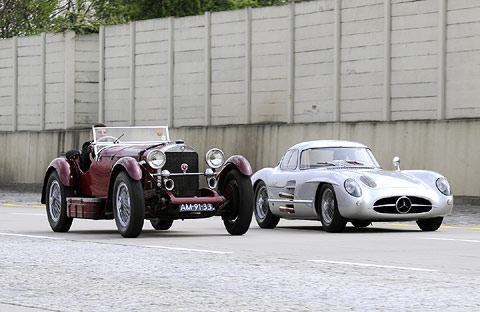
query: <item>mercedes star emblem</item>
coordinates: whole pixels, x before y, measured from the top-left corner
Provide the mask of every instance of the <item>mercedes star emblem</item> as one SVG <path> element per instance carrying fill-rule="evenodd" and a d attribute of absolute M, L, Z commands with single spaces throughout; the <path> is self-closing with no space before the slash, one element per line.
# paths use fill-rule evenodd
<path fill-rule="evenodd" d="M 405 196 L 401 196 L 396 202 L 396 208 L 399 213 L 402 214 L 408 213 L 411 210 L 412 204 L 411 200 L 407 197 Z"/>

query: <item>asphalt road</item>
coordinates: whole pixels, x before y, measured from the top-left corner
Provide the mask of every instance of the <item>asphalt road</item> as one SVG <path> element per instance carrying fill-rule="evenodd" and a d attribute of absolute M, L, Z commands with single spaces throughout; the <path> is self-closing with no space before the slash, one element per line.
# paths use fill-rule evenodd
<path fill-rule="evenodd" d="M 75 220 L 69 233 L 54 233 L 50 229 L 38 194 L 0 191 L 0 311 L 263 311 L 480 311 L 480 206 L 456 205 L 452 214 L 445 219 L 444 225 L 437 232 L 421 232 L 415 223 L 377 223 L 365 229 L 348 228 L 344 233 L 335 234 L 324 232 L 318 221 L 281 221 L 275 230 L 259 229 L 254 220 L 247 235 L 237 237 L 228 235 L 220 218 L 198 220 L 176 221 L 169 231 L 154 231 L 147 220 L 141 237 L 126 240 L 117 233 L 114 221 Z"/>

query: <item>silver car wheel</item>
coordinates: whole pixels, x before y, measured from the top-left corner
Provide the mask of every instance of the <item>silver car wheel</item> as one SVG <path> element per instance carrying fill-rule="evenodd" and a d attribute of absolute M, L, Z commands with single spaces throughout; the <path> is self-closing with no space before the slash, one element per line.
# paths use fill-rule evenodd
<path fill-rule="evenodd" d="M 330 224 L 332 223 L 334 217 L 335 207 L 335 200 L 333 192 L 330 189 L 326 188 L 322 195 L 321 210 L 322 216 L 325 223 Z"/>
<path fill-rule="evenodd" d="M 129 224 L 131 212 L 131 208 L 129 191 L 127 185 L 123 182 L 121 182 L 117 189 L 116 197 L 116 207 L 115 207 L 117 212 L 118 220 L 123 227 L 125 227 Z"/>
<path fill-rule="evenodd" d="M 60 186 L 58 182 L 59 181 L 54 180 L 51 184 L 49 192 L 49 210 L 52 221 L 55 222 L 55 223 L 59 221 L 61 213 L 61 202 L 62 202 Z"/>
<path fill-rule="evenodd" d="M 256 203 L 255 208 L 257 212 L 257 215 L 260 220 L 264 220 L 266 217 L 269 210 L 268 201 L 268 194 L 265 186 L 261 186 L 261 187 L 257 193 L 257 197 L 255 201 Z"/>

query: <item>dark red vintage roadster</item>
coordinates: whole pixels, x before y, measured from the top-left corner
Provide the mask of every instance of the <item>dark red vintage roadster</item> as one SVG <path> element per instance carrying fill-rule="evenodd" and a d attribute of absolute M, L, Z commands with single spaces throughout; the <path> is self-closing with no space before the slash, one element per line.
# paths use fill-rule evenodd
<path fill-rule="evenodd" d="M 145 218 L 149 219 L 155 230 L 166 230 L 170 228 L 174 220 L 221 216 L 227 231 L 233 235 L 241 235 L 247 232 L 252 219 L 253 207 L 253 189 L 249 178 L 252 173 L 251 165 L 243 156 L 235 155 L 225 161 L 223 152 L 215 147 L 206 153 L 205 160 L 208 166 L 203 172 L 199 172 L 199 161 L 197 152 L 182 141 L 170 142 L 168 127 L 92 127 L 93 139 L 88 148 L 82 151 L 69 151 L 65 158 L 56 158 L 49 164 L 44 181 L 41 202 L 45 204 L 48 220 L 53 231 L 58 232 L 68 232 L 74 218 L 93 219 L 115 219 L 118 230 L 123 237 L 137 237 L 141 233 Z"/>

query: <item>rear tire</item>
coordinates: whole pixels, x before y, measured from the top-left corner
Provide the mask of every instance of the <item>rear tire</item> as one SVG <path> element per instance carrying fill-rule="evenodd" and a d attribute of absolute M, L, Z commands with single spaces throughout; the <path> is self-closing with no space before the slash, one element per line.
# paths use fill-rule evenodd
<path fill-rule="evenodd" d="M 221 194 L 228 200 L 231 202 L 224 208 L 225 212 L 222 216 L 226 230 L 232 235 L 242 235 L 248 231 L 252 219 L 253 209 L 253 190 L 250 179 L 249 177 L 242 174 L 236 169 L 232 169 L 226 174 L 225 181 L 222 186 Z"/>
<path fill-rule="evenodd" d="M 114 184 L 112 197 L 114 217 L 118 230 L 123 237 L 130 238 L 137 237 L 141 233 L 143 226 L 145 215 L 145 206 L 142 186 L 140 181 L 133 180 L 126 172 L 122 171 L 117 176 Z"/>
<path fill-rule="evenodd" d="M 50 175 L 47 184 L 46 192 L 45 196 L 46 200 L 46 210 L 49 223 L 54 232 L 68 232 L 74 219 L 67 216 L 67 203 L 66 198 L 74 196 L 74 188 L 65 186 L 62 183 L 57 172 L 53 171 Z"/>
<path fill-rule="evenodd" d="M 443 221 L 443 217 L 435 217 L 437 218 L 425 219 L 416 221 L 417 224 L 422 231 L 436 231 L 441 225 Z"/>
<path fill-rule="evenodd" d="M 272 229 L 276 227 L 279 222 L 280 218 L 274 215 L 270 210 L 268 200 L 268 194 L 266 186 L 264 182 L 260 181 L 256 186 L 255 190 L 254 203 L 254 207 L 255 217 L 258 225 L 262 228 Z"/>
<path fill-rule="evenodd" d="M 155 230 L 169 230 L 173 223 L 173 220 L 167 220 L 155 219 L 151 219 L 150 222 L 152 226 Z"/>
<path fill-rule="evenodd" d="M 330 232 L 342 232 L 346 226 L 347 220 L 341 216 L 338 209 L 338 205 L 336 197 L 333 186 L 329 184 L 322 185 L 320 192 L 320 196 L 318 199 L 318 206 L 321 222 L 325 231 Z"/>

